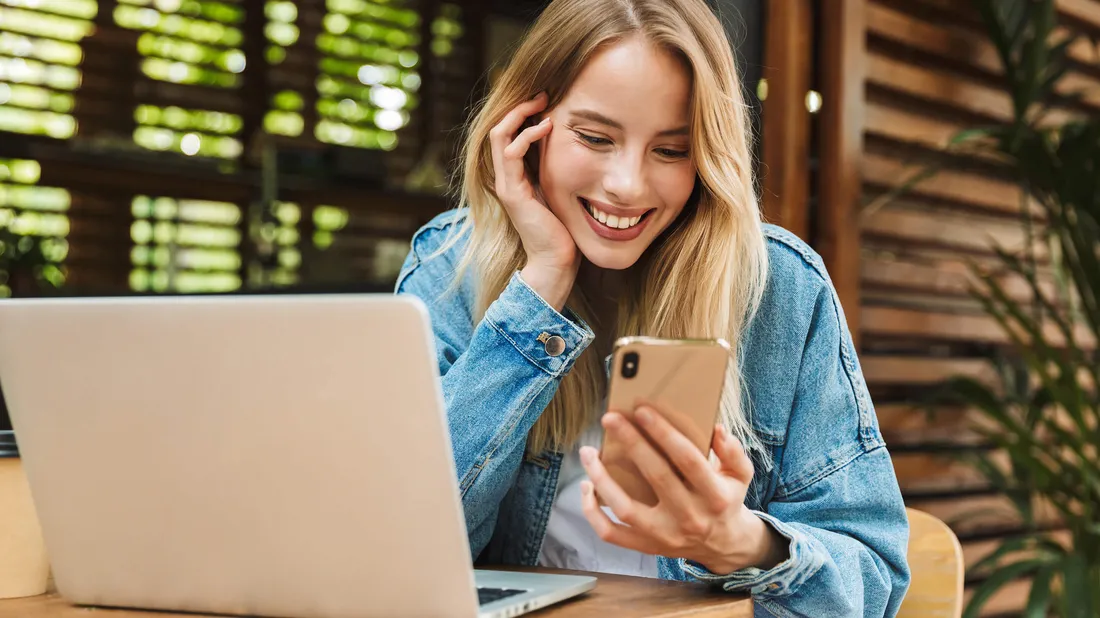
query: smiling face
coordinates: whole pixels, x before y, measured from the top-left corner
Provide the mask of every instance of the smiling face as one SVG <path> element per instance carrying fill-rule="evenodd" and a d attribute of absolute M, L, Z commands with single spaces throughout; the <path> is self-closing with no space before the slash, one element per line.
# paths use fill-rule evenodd
<path fill-rule="evenodd" d="M 550 135 L 540 143 L 539 184 L 549 207 L 568 229 L 583 256 L 596 267 L 619 270 L 631 267 L 651 244 L 680 215 L 694 188 L 696 169 L 690 156 L 691 78 L 682 60 L 640 37 L 632 37 L 606 47 L 591 58 L 558 105 L 548 112 L 554 125 Z"/>

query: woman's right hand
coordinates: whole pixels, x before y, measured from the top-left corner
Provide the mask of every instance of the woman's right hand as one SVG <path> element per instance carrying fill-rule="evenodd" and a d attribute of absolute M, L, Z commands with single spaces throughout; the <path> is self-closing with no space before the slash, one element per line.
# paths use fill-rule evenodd
<path fill-rule="evenodd" d="M 548 116 L 540 123 L 520 131 L 527 118 L 546 109 L 548 95 L 541 93 L 536 97 L 519 105 L 506 115 L 489 133 L 495 172 L 495 189 L 497 196 L 521 238 L 527 261 L 521 272 L 521 278 L 546 301 L 560 311 L 563 307 L 575 281 L 580 262 L 580 253 L 572 237 L 564 225 L 547 206 L 537 186 L 527 176 L 524 159 L 531 145 L 550 134 L 553 126 Z"/>

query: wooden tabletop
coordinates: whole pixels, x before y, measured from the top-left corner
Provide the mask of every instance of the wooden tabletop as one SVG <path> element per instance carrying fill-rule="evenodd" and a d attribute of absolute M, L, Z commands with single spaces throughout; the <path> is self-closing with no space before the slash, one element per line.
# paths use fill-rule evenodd
<path fill-rule="evenodd" d="M 703 585 L 615 575 L 595 574 L 598 579 L 597 587 L 585 595 L 530 614 L 534 618 L 602 618 L 609 616 L 621 618 L 752 618 L 754 605 L 748 596 L 717 592 Z M 55 593 L 40 596 L 0 601 L 0 616 L 7 618 L 165 618 L 175 615 L 170 613 L 78 607 L 70 604 Z M 519 570 L 553 573 L 593 575 L 589 573 L 548 569 L 514 569 Z"/>

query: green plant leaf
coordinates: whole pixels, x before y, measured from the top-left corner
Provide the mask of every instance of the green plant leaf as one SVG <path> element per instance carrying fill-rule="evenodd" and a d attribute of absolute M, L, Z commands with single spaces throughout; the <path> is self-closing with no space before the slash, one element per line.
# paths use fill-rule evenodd
<path fill-rule="evenodd" d="M 1004 21 L 998 11 L 1002 4 L 996 0 L 973 0 L 972 4 L 978 12 L 985 26 L 985 30 L 997 50 L 1003 67 L 1008 74 L 1013 66 L 1012 57 L 1012 43 L 1004 25 Z M 1021 0 L 1013 0 L 1013 4 L 1019 4 Z"/>
<path fill-rule="evenodd" d="M 1079 37 L 1075 34 L 1069 34 L 1049 48 L 1048 55 L 1046 73 L 1038 95 L 1040 99 L 1045 99 L 1054 91 L 1058 83 L 1064 76 L 1068 66 L 1068 54 L 1069 48 Z"/>
<path fill-rule="evenodd" d="M 1088 576 L 1088 563 L 1082 554 L 1075 552 L 1069 554 L 1062 563 L 1062 570 L 1064 586 L 1063 595 L 1064 606 L 1062 615 L 1068 618 L 1095 618 L 1092 596 L 1092 587 L 1097 585 L 1097 582 L 1090 582 Z"/>
<path fill-rule="evenodd" d="M 991 575 L 974 589 L 974 593 L 963 614 L 963 618 L 978 618 L 983 607 L 995 593 L 1012 581 L 1034 574 L 1050 562 L 1046 560 L 1032 558 L 1012 563 L 999 568 L 990 574 Z"/>
<path fill-rule="evenodd" d="M 1005 556 L 1012 553 L 1023 551 L 1030 548 L 1035 545 L 1034 539 L 1026 536 L 1006 539 L 991 553 L 972 565 L 968 570 L 968 577 L 980 577 L 998 565 L 999 561 Z"/>
<path fill-rule="evenodd" d="M 1047 618 L 1052 601 L 1052 581 L 1056 569 L 1052 566 L 1045 566 L 1038 571 L 1033 579 L 1032 586 L 1024 613 L 1024 618 Z"/>

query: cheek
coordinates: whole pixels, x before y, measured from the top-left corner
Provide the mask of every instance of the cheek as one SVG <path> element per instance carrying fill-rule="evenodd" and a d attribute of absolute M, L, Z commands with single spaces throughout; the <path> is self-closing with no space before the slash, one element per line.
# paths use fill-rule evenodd
<path fill-rule="evenodd" d="M 567 136 L 556 136 L 552 135 L 550 141 L 542 147 L 540 162 L 540 181 L 541 187 L 553 210 L 557 211 L 568 204 L 571 211 L 572 194 L 582 193 L 599 180 L 599 168 L 598 159 L 593 151 L 578 144 Z"/>
<path fill-rule="evenodd" d="M 659 174 L 655 182 L 655 188 L 663 204 L 676 214 L 681 211 L 690 197 L 695 185 L 696 175 L 696 170 L 694 166 L 686 163 L 670 167 Z"/>

